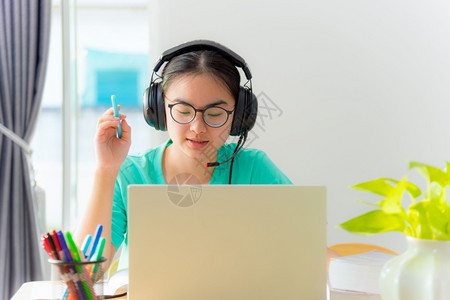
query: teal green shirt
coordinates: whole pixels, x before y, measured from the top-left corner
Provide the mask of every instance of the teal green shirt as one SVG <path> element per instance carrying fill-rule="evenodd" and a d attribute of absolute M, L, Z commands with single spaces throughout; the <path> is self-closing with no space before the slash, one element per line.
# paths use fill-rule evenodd
<path fill-rule="evenodd" d="M 118 269 L 128 268 L 127 214 L 127 186 L 130 184 L 166 184 L 162 170 L 162 159 L 165 148 L 173 142 L 170 139 L 168 142 L 138 155 L 129 155 L 121 166 L 115 185 L 112 216 L 112 229 L 111 236 L 112 242 L 117 250 L 124 243 Z M 263 151 L 242 148 L 235 157 L 233 164 L 231 184 L 293 184 L 286 175 L 282 173 Z M 229 184 L 230 167 L 231 161 L 215 167 L 210 184 Z M 224 144 L 218 151 L 218 156 L 217 161 L 221 162 L 226 160 L 233 155 L 236 144 Z"/>

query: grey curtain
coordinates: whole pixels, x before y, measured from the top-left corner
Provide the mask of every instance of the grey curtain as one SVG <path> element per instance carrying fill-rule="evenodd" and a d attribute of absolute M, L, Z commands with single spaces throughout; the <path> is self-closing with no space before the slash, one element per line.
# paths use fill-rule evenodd
<path fill-rule="evenodd" d="M 48 55 L 51 11 L 51 0 L 0 0 L 0 123 L 3 127 L 0 131 L 0 299 L 9 299 L 24 282 L 32 280 L 42 280 L 42 275 L 41 249 L 37 224 L 37 213 L 33 190 L 30 177 L 29 156 L 25 148 L 17 140 L 28 144 L 31 139 L 40 107 Z M 5 131 L 14 134 L 15 142 Z"/>

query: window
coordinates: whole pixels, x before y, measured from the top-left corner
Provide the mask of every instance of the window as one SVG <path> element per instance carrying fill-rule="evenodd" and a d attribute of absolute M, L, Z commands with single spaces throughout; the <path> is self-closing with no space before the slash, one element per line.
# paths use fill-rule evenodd
<path fill-rule="evenodd" d="M 129 152 L 137 152 L 150 146 L 151 129 L 142 117 L 142 96 L 150 77 L 148 63 L 149 24 L 146 0 L 111 1 L 91 0 L 79 0 L 74 2 L 75 16 L 74 28 L 76 33 L 76 78 L 77 86 L 75 101 L 69 105 L 74 108 L 75 123 L 74 142 L 70 147 L 70 158 L 75 166 L 73 182 L 70 189 L 71 201 L 75 202 L 71 209 L 75 210 L 70 214 L 74 219 L 69 222 L 72 226 L 76 225 L 75 218 L 82 214 L 90 195 L 92 179 L 95 167 L 94 138 L 98 118 L 110 105 L 110 95 L 115 94 L 132 128 L 132 147 Z M 32 143 L 34 152 L 32 157 L 38 183 L 44 189 L 46 196 L 45 212 L 48 229 L 62 227 L 61 212 L 63 208 L 63 146 L 63 134 L 62 130 L 63 116 L 62 106 L 63 90 L 63 71 L 61 67 L 63 33 L 61 29 L 62 16 L 61 1 L 53 1 L 51 35 L 49 61 L 41 111 Z"/>
<path fill-rule="evenodd" d="M 107 107 L 111 106 L 110 94 L 114 94 L 120 101 L 121 107 L 127 107 L 142 108 L 141 96 L 143 92 L 148 85 L 148 54 L 134 54 L 115 52 L 110 52 L 88 49 L 84 51 L 85 70 L 84 75 L 80 80 L 84 82 L 84 87 L 82 92 L 81 103 L 81 107 Z"/>

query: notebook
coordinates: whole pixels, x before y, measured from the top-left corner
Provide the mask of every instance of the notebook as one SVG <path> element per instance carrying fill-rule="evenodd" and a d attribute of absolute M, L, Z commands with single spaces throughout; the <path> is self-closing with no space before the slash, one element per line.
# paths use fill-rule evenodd
<path fill-rule="evenodd" d="M 129 299 L 177 300 L 246 299 L 285 299 L 326 299 L 326 187 L 308 187 L 280 185 L 212 185 L 190 186 L 164 185 L 131 185 L 128 190 L 129 294 Z"/>

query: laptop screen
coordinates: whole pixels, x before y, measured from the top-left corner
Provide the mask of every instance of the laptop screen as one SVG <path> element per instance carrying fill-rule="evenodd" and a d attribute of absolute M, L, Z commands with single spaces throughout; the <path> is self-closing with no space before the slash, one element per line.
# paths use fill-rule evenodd
<path fill-rule="evenodd" d="M 326 187 L 306 187 L 286 185 L 218 185 L 185 186 L 169 185 L 131 185 L 128 190 L 129 288 L 129 299 L 260 299 L 326 299 Z"/>

